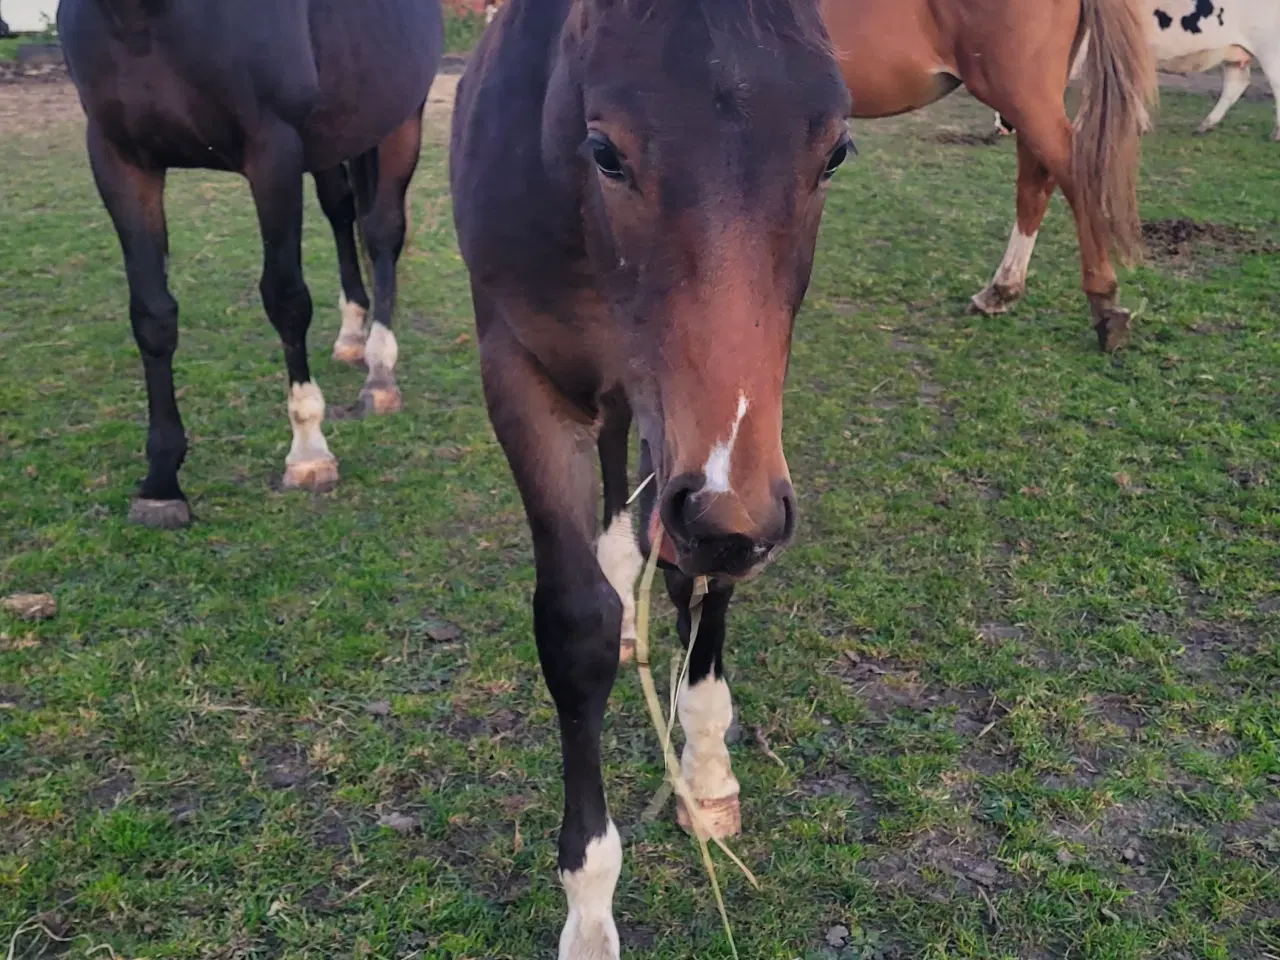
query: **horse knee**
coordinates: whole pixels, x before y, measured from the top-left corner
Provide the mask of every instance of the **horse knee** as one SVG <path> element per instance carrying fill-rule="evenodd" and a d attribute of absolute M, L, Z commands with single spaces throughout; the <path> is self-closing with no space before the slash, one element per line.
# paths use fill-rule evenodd
<path fill-rule="evenodd" d="M 617 671 L 623 611 L 623 604 L 617 593 L 597 569 L 574 584 L 538 585 L 534 598 L 534 623 L 536 640 L 548 687 L 559 706 L 562 697 L 577 701 L 584 696 L 594 703 L 598 698 L 601 711 Z"/>
<path fill-rule="evenodd" d="M 145 357 L 156 359 L 169 358 L 176 352 L 178 340 L 178 310 L 176 302 L 169 296 L 149 302 L 137 297 L 131 299 L 131 321 L 136 343 Z"/>

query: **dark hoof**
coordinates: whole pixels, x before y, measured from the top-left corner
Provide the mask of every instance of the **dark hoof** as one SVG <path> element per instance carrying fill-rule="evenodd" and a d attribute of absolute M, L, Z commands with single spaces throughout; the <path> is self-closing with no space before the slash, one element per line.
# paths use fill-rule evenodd
<path fill-rule="evenodd" d="M 1100 312 L 1094 326 L 1100 349 L 1106 353 L 1110 353 L 1127 345 L 1130 339 L 1131 332 L 1130 311 L 1119 308 L 1109 308 Z"/>
<path fill-rule="evenodd" d="M 176 529 L 190 525 L 191 519 L 188 504 L 183 500 L 157 500 L 138 497 L 132 503 L 128 517 L 130 521 L 155 529 Z"/>

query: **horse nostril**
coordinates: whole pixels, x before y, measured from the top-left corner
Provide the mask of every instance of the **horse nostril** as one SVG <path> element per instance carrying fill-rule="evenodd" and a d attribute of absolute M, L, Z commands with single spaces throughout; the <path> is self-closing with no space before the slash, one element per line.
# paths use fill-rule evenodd
<path fill-rule="evenodd" d="M 662 495 L 660 515 L 665 528 L 668 532 L 682 540 L 690 539 L 690 523 L 689 512 L 694 494 L 702 487 L 703 479 L 699 474 L 685 473 L 669 481 Z"/>
<path fill-rule="evenodd" d="M 777 543 L 784 544 L 789 543 L 794 536 L 797 520 L 797 508 L 796 499 L 793 488 L 788 482 L 779 495 L 783 517 L 782 535 Z"/>

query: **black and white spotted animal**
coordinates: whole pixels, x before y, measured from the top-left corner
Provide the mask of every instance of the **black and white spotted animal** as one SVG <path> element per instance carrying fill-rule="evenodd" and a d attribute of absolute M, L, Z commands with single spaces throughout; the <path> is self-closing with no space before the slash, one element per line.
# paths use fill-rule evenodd
<path fill-rule="evenodd" d="M 1205 72 L 1222 63 L 1224 80 L 1221 96 L 1213 109 L 1197 129 L 1203 134 L 1215 128 L 1248 88 L 1251 77 L 1251 63 L 1256 60 L 1277 95 L 1277 123 L 1272 139 L 1280 142 L 1280 0 L 1142 0 L 1149 8 L 1146 14 L 1151 45 L 1161 70 L 1185 74 Z M 1014 133 L 1013 129 L 996 113 L 996 126 L 1000 133 Z M 1075 77 L 1085 52 L 1083 48 L 1071 73 Z"/>

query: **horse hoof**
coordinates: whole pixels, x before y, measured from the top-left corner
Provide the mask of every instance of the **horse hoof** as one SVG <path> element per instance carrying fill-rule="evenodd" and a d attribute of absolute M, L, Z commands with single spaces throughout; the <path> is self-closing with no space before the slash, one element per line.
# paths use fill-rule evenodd
<path fill-rule="evenodd" d="M 360 397 L 361 406 L 366 414 L 384 415 L 397 413 L 401 411 L 403 407 L 402 394 L 398 387 L 367 387 L 361 390 Z"/>
<path fill-rule="evenodd" d="M 1277 127 L 1273 133 L 1271 138 L 1273 142 L 1280 142 L 1280 127 Z"/>
<path fill-rule="evenodd" d="M 989 316 L 1001 314 L 1007 311 L 1010 306 L 1018 300 L 1021 295 L 1021 291 L 1016 291 L 998 285 L 992 284 L 976 295 L 972 297 L 969 312 Z"/>
<path fill-rule="evenodd" d="M 1101 312 L 1094 325 L 1100 348 L 1104 353 L 1110 353 L 1124 346 L 1129 342 L 1131 332 L 1130 311 L 1120 308 L 1109 308 Z"/>
<path fill-rule="evenodd" d="M 741 833 L 741 813 L 738 793 L 726 797 L 697 801 L 703 827 L 707 831 L 703 839 L 732 837 Z M 692 819 L 682 799 L 677 796 L 676 809 L 677 824 L 686 832 L 693 835 L 695 831 Z"/>
<path fill-rule="evenodd" d="M 635 656 L 636 649 L 635 638 L 623 636 L 620 643 L 619 658 L 619 664 L 625 664 L 632 662 Z"/>
<path fill-rule="evenodd" d="M 365 344 L 363 340 L 339 338 L 334 344 L 333 353 L 333 360 L 352 366 L 363 366 L 365 362 Z"/>
<path fill-rule="evenodd" d="M 287 464 L 282 486 L 286 489 L 301 489 L 317 492 L 325 492 L 331 490 L 337 485 L 339 477 L 336 458 L 331 457 L 303 461 Z"/>
<path fill-rule="evenodd" d="M 182 499 L 161 500 L 138 497 L 133 500 L 128 516 L 129 521 L 155 529 L 176 529 L 190 525 L 191 519 L 188 503 Z"/>

